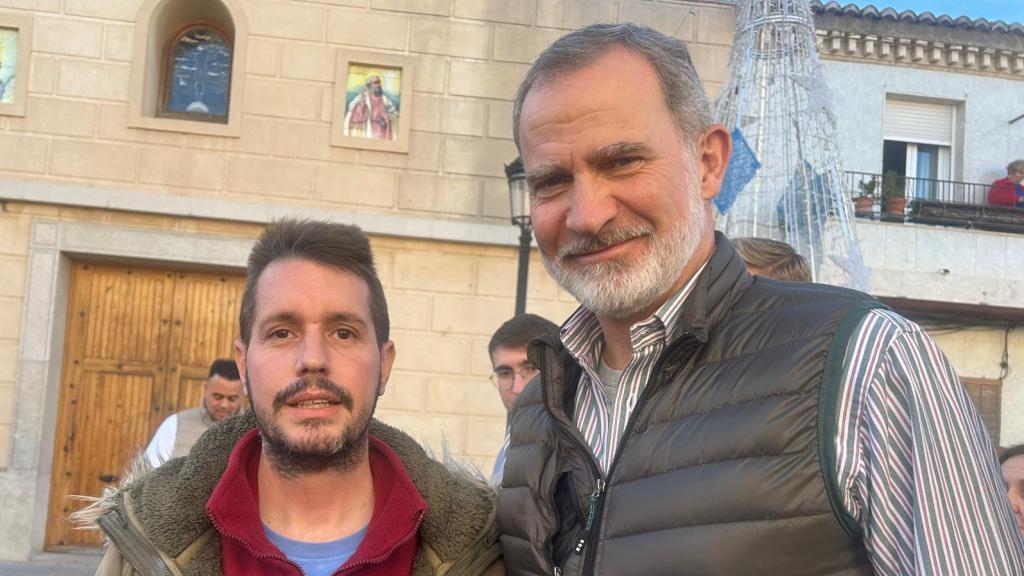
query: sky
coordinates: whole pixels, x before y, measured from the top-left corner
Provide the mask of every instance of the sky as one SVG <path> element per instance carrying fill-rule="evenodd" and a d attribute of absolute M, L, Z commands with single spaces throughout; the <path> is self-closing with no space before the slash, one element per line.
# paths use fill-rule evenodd
<path fill-rule="evenodd" d="M 1024 0 L 974 0 L 967 2 L 960 0 L 852 0 L 858 6 L 873 5 L 877 8 L 891 7 L 898 11 L 911 10 L 917 13 L 928 11 L 937 16 L 944 14 L 954 17 L 967 16 L 973 19 L 984 18 L 991 21 L 1000 20 L 1010 23 L 1015 22 L 1024 23 Z M 846 5 L 848 0 L 839 0 L 839 5 Z"/>

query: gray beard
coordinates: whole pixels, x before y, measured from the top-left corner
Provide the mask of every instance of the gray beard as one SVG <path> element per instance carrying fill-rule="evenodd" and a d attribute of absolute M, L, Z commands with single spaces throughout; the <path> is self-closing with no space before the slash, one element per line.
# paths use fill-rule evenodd
<path fill-rule="evenodd" d="M 548 272 L 560 286 L 571 294 L 587 309 L 599 316 L 618 319 L 631 317 L 644 310 L 669 290 L 682 274 L 683 270 L 695 253 L 704 235 L 707 225 L 704 202 L 695 186 L 693 190 L 685 191 L 689 199 L 686 221 L 677 223 L 668 233 L 657 236 L 649 225 L 630 226 L 612 230 L 595 237 L 585 238 L 566 246 L 553 258 L 548 258 L 541 251 L 541 259 Z M 639 261 L 615 260 L 587 266 L 567 265 L 565 259 L 580 248 L 614 244 L 624 238 L 646 237 L 647 250 Z"/>

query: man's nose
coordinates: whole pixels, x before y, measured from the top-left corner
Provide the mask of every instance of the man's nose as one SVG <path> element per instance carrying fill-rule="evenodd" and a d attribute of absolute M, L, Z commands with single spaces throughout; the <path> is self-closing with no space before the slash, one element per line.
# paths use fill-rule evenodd
<path fill-rule="evenodd" d="M 523 376 L 517 372 L 514 375 L 512 390 L 515 394 L 521 393 L 525 386 L 529 381 L 529 379 L 523 378 Z"/>
<path fill-rule="evenodd" d="M 320 334 L 308 334 L 303 337 L 299 356 L 297 360 L 296 372 L 300 375 L 312 372 L 325 372 L 327 367 L 326 357 L 327 353 L 325 340 Z"/>
<path fill-rule="evenodd" d="M 610 192 L 610 186 L 595 175 L 584 175 L 574 178 L 570 199 L 569 211 L 566 220 L 566 227 L 582 236 L 596 236 L 612 220 L 617 216 L 618 208 L 616 199 Z"/>

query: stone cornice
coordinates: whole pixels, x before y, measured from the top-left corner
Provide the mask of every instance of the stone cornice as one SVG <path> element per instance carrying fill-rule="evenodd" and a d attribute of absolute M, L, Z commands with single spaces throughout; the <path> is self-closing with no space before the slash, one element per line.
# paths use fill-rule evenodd
<path fill-rule="evenodd" d="M 817 22 L 816 38 L 819 52 L 824 59 L 856 61 L 886 65 L 920 67 L 939 71 L 980 74 L 1024 80 L 1024 45 L 1016 49 L 1009 49 L 963 42 L 935 40 L 907 35 L 886 35 L 834 27 L 822 28 L 821 22 Z"/>

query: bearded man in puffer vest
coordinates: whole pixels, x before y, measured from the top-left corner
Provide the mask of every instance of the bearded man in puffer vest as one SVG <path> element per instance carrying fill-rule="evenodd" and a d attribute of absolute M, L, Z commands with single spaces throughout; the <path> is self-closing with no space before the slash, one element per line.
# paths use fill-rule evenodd
<path fill-rule="evenodd" d="M 504 574 L 494 521 L 494 494 L 485 481 L 454 473 L 430 458 L 404 433 L 371 420 L 378 396 L 384 393 L 396 351 L 390 339 L 387 307 L 366 236 L 354 226 L 322 222 L 287 220 L 269 226 L 251 251 L 240 315 L 240 338 L 235 342 L 236 360 L 252 406 L 251 412 L 220 422 L 204 434 L 189 453 L 141 476 L 90 509 L 110 543 L 97 573 L 105 576 L 150 575 L 414 575 L 419 576 Z"/>
<path fill-rule="evenodd" d="M 816 284 L 785 283 L 751 276 L 725 237 L 713 231 L 710 202 L 721 186 L 731 151 L 730 133 L 711 121 L 710 107 L 685 45 L 673 38 L 633 24 L 597 24 L 566 35 L 539 54 L 513 102 L 513 131 L 527 175 L 533 231 L 546 269 L 582 305 L 562 326 L 559 337 L 534 340 L 528 358 L 540 371 L 513 406 L 498 515 L 506 566 L 513 575 L 714 575 L 1024 574 L 1024 551 L 1003 492 L 993 450 L 984 427 L 946 358 L 921 329 L 862 293 Z"/>

